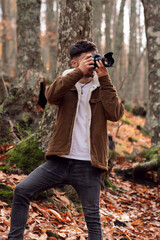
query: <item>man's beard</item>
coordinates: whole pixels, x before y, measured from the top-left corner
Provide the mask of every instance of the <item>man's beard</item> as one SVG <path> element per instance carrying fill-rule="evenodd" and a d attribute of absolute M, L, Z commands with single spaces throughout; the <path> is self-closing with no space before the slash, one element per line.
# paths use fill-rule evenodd
<path fill-rule="evenodd" d="M 87 78 L 91 78 L 89 77 L 93 78 L 94 76 L 94 72 L 89 72 L 85 74 L 84 77 Z"/>

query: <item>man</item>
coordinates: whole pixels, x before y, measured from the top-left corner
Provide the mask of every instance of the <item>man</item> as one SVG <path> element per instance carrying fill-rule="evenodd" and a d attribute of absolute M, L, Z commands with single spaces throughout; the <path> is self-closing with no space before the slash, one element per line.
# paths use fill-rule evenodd
<path fill-rule="evenodd" d="M 19 240 L 23 238 L 24 228 L 27 220 L 29 203 L 34 194 L 45 189 L 53 187 L 59 184 L 70 184 L 74 187 L 78 194 L 82 203 L 84 214 L 88 229 L 88 240 L 102 240 L 103 238 L 99 210 L 100 188 L 100 179 L 102 171 L 108 170 L 108 148 L 107 125 L 107 120 L 116 121 L 122 117 L 124 108 L 111 81 L 107 70 L 101 61 L 97 62 L 98 67 L 94 70 L 94 60 L 91 55 L 97 51 L 95 44 L 88 41 L 82 40 L 72 45 L 70 49 L 70 53 L 72 64 L 74 68 L 66 71 L 51 84 L 46 88 L 46 98 L 50 104 L 56 104 L 58 107 L 58 112 L 56 124 L 49 146 L 46 156 L 47 161 L 36 169 L 15 188 L 11 217 L 11 227 L 9 235 L 9 239 Z"/>

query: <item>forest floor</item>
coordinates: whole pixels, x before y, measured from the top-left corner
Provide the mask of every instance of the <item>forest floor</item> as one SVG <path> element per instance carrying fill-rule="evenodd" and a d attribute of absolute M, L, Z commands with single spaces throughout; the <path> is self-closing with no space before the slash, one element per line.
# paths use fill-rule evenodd
<path fill-rule="evenodd" d="M 120 153 L 114 158 L 113 167 L 108 176 L 109 180 L 113 184 L 113 188 L 108 187 L 101 190 L 101 198 L 100 202 L 101 210 L 101 217 L 104 235 L 104 239 L 111 240 L 160 240 L 160 186 L 156 182 L 156 175 L 153 173 L 148 173 L 148 181 L 134 182 L 130 180 L 125 180 L 120 176 L 116 175 L 115 169 L 123 169 L 135 166 L 139 162 L 145 161 L 143 158 L 138 158 L 138 161 L 134 161 L 130 156 L 136 155 L 140 151 L 147 147 L 150 147 L 150 137 L 143 135 L 141 131 L 137 129 L 137 125 L 145 126 L 145 118 L 135 116 L 125 111 L 125 120 L 119 129 L 118 134 L 117 135 L 118 123 L 109 123 L 108 129 L 116 144 L 116 152 Z M 66 197 L 64 192 L 59 192 L 56 188 L 52 197 L 54 203 L 46 202 L 33 201 L 30 206 L 29 213 L 24 239 L 55 240 L 84 240 L 87 235 L 87 230 L 84 219 L 83 213 L 78 212 L 76 208 L 70 200 Z M 0 201 L 0 240 L 6 240 L 10 225 L 10 215 L 11 209 L 7 203 Z M 11 174 L 0 171 L 0 178 L 2 183 L 10 186 L 14 189 L 17 183 L 26 177 L 26 175 Z M 62 208 L 57 208 L 58 204 Z M 1 160 L 1 164 L 3 164 L 3 160 Z"/>

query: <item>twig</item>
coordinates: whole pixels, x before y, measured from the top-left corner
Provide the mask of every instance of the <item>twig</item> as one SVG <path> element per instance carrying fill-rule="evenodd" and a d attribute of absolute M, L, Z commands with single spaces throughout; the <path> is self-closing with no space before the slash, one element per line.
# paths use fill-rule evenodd
<path fill-rule="evenodd" d="M 120 124 L 119 120 L 118 122 L 118 126 L 116 134 L 116 138 L 118 136 L 118 132 L 120 128 L 123 124 L 125 122 L 123 122 Z"/>

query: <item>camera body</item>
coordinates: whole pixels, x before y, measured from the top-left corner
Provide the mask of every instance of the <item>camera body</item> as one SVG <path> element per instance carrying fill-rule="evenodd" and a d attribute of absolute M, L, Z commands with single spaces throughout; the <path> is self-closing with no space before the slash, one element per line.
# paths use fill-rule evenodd
<path fill-rule="evenodd" d="M 94 59 L 94 68 L 91 69 L 95 70 L 96 67 L 98 67 L 96 63 L 96 61 L 100 61 L 101 60 L 104 66 L 107 67 L 112 67 L 113 63 L 114 65 L 114 60 L 112 56 L 113 54 L 113 52 L 109 52 L 101 56 L 100 54 L 96 53 L 92 54 L 92 56 Z"/>

